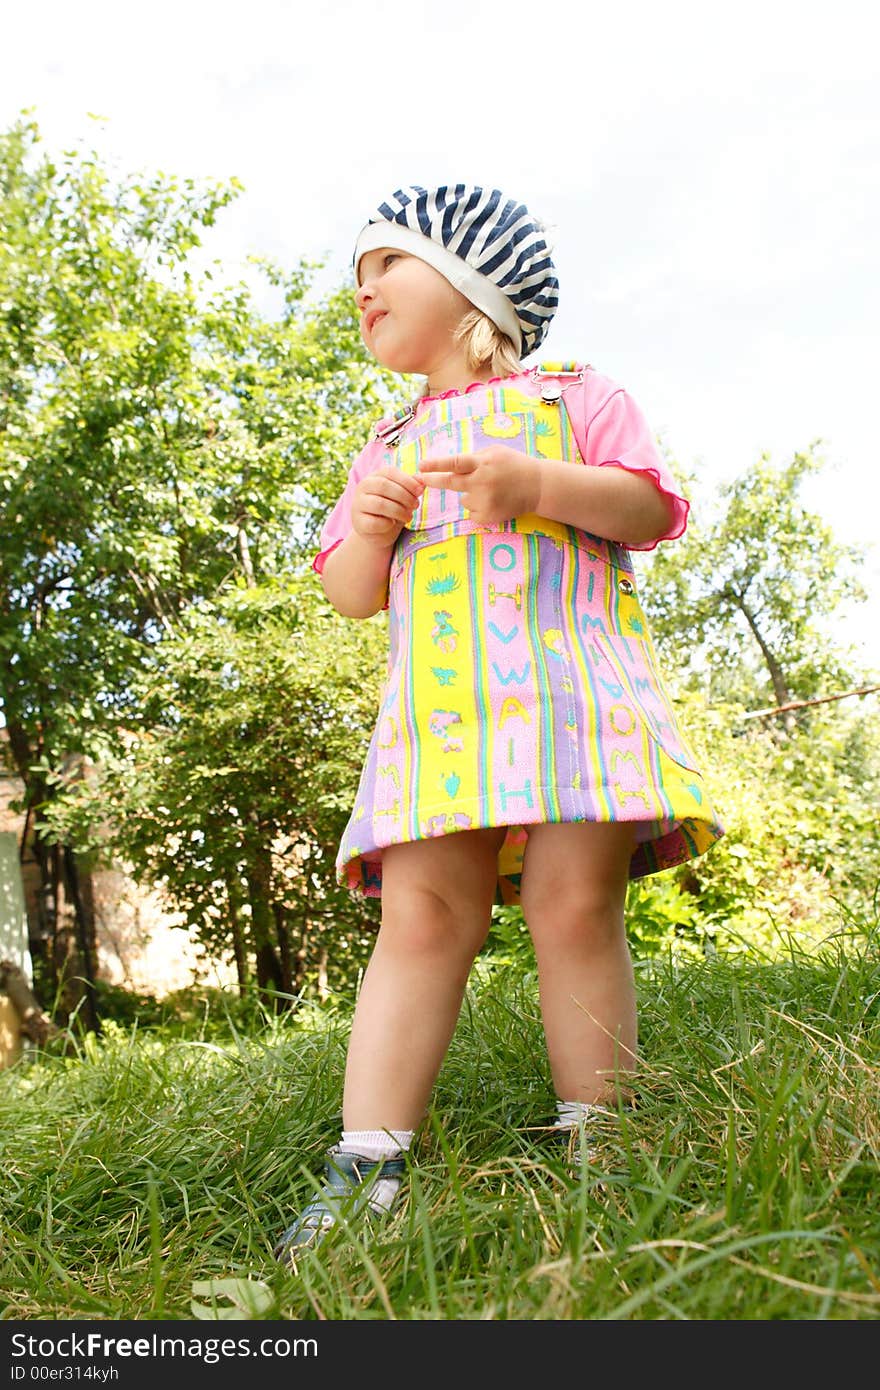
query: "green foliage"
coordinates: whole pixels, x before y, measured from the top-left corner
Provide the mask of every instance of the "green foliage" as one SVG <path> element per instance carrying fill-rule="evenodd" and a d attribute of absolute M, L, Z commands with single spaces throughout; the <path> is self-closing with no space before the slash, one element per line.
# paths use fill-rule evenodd
<path fill-rule="evenodd" d="M 165 1044 L 175 1038 L 189 1038 L 227 1043 L 238 1034 L 255 1034 L 267 1025 L 268 1013 L 252 993 L 244 995 L 217 987 L 194 985 L 168 992 L 160 998 L 151 993 L 97 980 L 96 990 L 103 1033 L 112 1038 L 126 1035 L 160 1033 Z"/>
<path fill-rule="evenodd" d="M 0 393 L 3 403 L 0 437 L 0 520 L 4 536 L 0 594 L 0 647 L 3 657 L 2 701 L 5 718 L 53 765 L 86 746 L 90 732 L 124 710 L 130 676 L 145 645 L 154 640 L 192 591 L 218 582 L 228 564 L 228 545 L 203 491 L 196 462 L 203 455 L 209 402 L 193 373 L 192 332 L 199 313 L 195 288 L 184 268 L 186 257 L 235 190 L 197 190 L 190 182 L 126 180 L 115 185 L 94 156 L 40 157 L 38 129 L 26 123 L 0 139 L 0 187 L 3 233 L 0 249 Z M 189 561 L 196 553 L 203 564 L 199 574 Z"/>
<path fill-rule="evenodd" d="M 864 601 L 865 591 L 858 574 L 862 558 L 857 549 L 839 544 L 825 520 L 807 509 L 800 498 L 801 485 L 825 465 L 815 444 L 782 467 L 772 465 L 768 454 L 714 493 L 696 476 L 682 480 L 695 505 L 684 537 L 640 558 L 646 609 L 665 664 L 714 701 L 756 708 L 847 688 L 852 681 L 852 659 L 829 635 L 831 620 L 844 601 Z"/>
<path fill-rule="evenodd" d="M 815 945 L 839 928 L 841 909 L 852 918 L 866 917 L 880 878 L 880 824 L 875 813 L 880 795 L 880 724 L 870 698 L 801 710 L 794 730 L 779 728 L 779 721 L 743 722 L 741 707 L 707 706 L 701 695 L 680 696 L 679 715 L 690 732 L 727 833 L 701 858 L 648 880 L 629 898 L 634 932 L 641 947 L 640 913 L 663 887 L 663 880 L 672 880 L 680 889 L 685 912 L 660 947 L 689 943 L 703 951 L 760 952 L 777 959 L 795 945 Z M 698 912 L 690 923 L 686 913 Z"/>
<path fill-rule="evenodd" d="M 105 980 L 98 980 L 94 986 L 102 1024 L 107 1020 L 126 1028 L 136 1024 L 139 1028 L 159 1026 L 163 1019 L 163 1004 L 154 994 L 127 986 L 113 984 Z"/>

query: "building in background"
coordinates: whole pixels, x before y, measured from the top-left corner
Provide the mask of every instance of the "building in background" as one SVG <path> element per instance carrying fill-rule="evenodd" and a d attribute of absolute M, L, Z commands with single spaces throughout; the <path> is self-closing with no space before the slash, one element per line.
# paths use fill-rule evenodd
<path fill-rule="evenodd" d="M 89 920 L 94 924 L 95 974 L 98 979 L 159 997 L 195 984 L 227 987 L 235 983 L 235 969 L 204 956 L 186 930 L 179 925 L 181 918 L 162 901 L 161 894 L 137 884 L 121 867 L 80 872 L 80 889 Z M 8 771 L 0 757 L 0 844 L 3 856 L 0 862 L 0 960 L 5 955 L 32 980 L 31 951 L 45 939 L 44 913 L 40 904 L 40 874 L 24 815 L 13 807 L 24 792 L 20 780 Z M 44 1007 L 51 1008 L 51 1001 L 43 1000 Z M 6 732 L 0 727 L 0 741 Z"/>

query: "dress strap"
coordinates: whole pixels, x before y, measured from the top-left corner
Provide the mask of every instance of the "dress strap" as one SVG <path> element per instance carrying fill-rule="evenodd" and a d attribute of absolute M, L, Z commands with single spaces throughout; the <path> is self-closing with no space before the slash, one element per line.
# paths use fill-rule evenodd
<path fill-rule="evenodd" d="M 541 383 L 541 399 L 548 404 L 558 403 L 566 386 L 574 384 L 583 380 L 586 372 L 591 369 L 590 364 L 583 364 L 573 361 L 550 361 L 538 365 L 531 370 L 536 383 Z"/>
<path fill-rule="evenodd" d="M 400 409 L 391 416 L 380 420 L 374 428 L 375 437 L 380 440 L 387 446 L 395 444 L 403 428 L 415 417 L 415 405 L 411 404 Z"/>

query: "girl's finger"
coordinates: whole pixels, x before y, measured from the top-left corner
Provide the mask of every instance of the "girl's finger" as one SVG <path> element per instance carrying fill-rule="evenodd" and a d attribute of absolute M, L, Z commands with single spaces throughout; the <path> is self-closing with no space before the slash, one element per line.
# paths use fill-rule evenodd
<path fill-rule="evenodd" d="M 409 521 L 415 508 L 412 499 L 401 501 L 376 495 L 370 501 L 363 509 L 365 515 L 398 521 Z"/>
<path fill-rule="evenodd" d="M 424 486 L 406 475 L 401 475 L 397 478 L 385 478 L 381 480 L 382 485 L 369 490 L 371 495 L 391 498 L 399 501 L 405 505 L 414 505 L 420 498 Z"/>
<path fill-rule="evenodd" d="M 406 473 L 399 469 L 395 468 L 388 471 L 379 472 L 373 476 L 384 478 L 388 481 L 399 486 L 412 493 L 420 494 L 422 490 L 422 485 L 417 475 Z"/>
<path fill-rule="evenodd" d="M 471 455 L 457 455 L 450 457 L 431 459 L 426 459 L 421 462 L 416 476 L 426 473 L 452 473 L 458 475 L 464 475 L 474 472 L 478 464 L 478 460 Z"/>
<path fill-rule="evenodd" d="M 443 473 L 435 472 L 424 478 L 424 487 L 442 490 L 452 490 L 458 492 L 464 492 L 470 486 L 465 479 L 448 472 Z"/>

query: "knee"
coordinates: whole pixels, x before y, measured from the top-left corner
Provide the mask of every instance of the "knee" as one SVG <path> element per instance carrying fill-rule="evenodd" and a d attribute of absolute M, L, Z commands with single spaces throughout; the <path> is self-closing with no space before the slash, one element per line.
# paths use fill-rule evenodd
<path fill-rule="evenodd" d="M 415 888 L 396 900 L 392 908 L 384 910 L 380 934 L 386 949 L 391 949 L 399 956 L 403 955 L 423 961 L 427 965 L 438 959 L 459 958 L 469 966 L 488 935 L 490 920 L 488 913 L 483 923 L 474 913 L 456 902 L 453 896 L 431 888 Z"/>
<path fill-rule="evenodd" d="M 544 949 L 558 952 L 601 952 L 625 944 L 624 897 L 615 889 L 583 882 L 538 903 L 524 901 L 524 914 L 537 953 Z"/>

